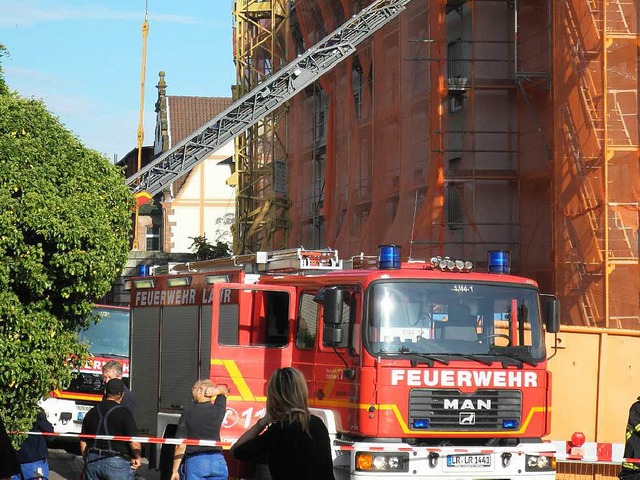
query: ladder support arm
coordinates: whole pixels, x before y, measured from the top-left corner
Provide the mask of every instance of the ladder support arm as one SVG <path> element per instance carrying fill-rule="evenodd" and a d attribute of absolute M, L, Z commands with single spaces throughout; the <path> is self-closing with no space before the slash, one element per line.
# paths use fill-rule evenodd
<path fill-rule="evenodd" d="M 188 173 L 196 166 L 243 132 L 282 105 L 297 93 L 315 81 L 353 53 L 358 45 L 397 16 L 411 0 L 377 0 L 347 21 L 339 28 L 256 87 L 174 147 L 162 154 L 135 174 L 127 178 L 127 184 L 134 194 L 139 196 L 144 192 L 152 197 L 159 193 L 167 186 Z"/>

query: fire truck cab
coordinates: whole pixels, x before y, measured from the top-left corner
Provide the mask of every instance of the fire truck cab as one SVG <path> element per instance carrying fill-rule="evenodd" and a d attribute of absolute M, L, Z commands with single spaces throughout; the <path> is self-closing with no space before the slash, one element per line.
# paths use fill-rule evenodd
<path fill-rule="evenodd" d="M 54 427 L 55 433 L 80 433 L 84 416 L 91 408 L 101 401 L 103 394 L 102 367 L 111 360 L 115 360 L 121 363 L 123 368 L 123 380 L 128 386 L 129 370 L 129 308 L 110 305 L 97 305 L 93 310 L 93 314 L 100 321 L 92 321 L 88 328 L 78 331 L 78 340 L 88 344 L 90 356 L 75 374 L 68 388 L 64 390 L 54 390 L 48 397 L 40 402 L 49 421 Z"/>
<path fill-rule="evenodd" d="M 541 440 L 550 429 L 551 385 L 546 366 L 544 332 L 559 329 L 557 300 L 550 295 L 543 310 L 535 281 L 511 275 L 503 257 L 498 257 L 491 273 L 475 273 L 470 262 L 438 257 L 426 262 L 401 262 L 396 246 L 383 246 L 376 258 L 362 255 L 343 262 L 335 251 L 297 249 L 179 265 L 172 274 L 137 278 L 131 281 L 131 388 L 138 401 L 138 426 L 151 436 L 165 436 L 169 425 L 176 424 L 184 405 L 190 401 L 190 387 L 199 376 L 230 387 L 221 440 L 233 442 L 265 412 L 266 384 L 273 370 L 287 365 L 300 369 L 307 379 L 310 408 L 326 422 L 332 437 L 336 478 L 513 478 L 551 479 L 556 475 L 552 448 Z"/>

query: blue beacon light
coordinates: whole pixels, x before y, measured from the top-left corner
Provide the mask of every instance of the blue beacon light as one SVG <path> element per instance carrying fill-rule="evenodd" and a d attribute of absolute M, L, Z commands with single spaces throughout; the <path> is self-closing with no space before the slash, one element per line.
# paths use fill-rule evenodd
<path fill-rule="evenodd" d="M 417 418 L 413 420 L 413 428 L 416 429 L 427 429 L 430 427 L 430 423 L 429 419 L 425 418 Z"/>
<path fill-rule="evenodd" d="M 503 429 L 517 429 L 518 427 L 518 421 L 516 420 L 503 420 Z"/>
<path fill-rule="evenodd" d="M 401 268 L 401 262 L 400 258 L 401 254 L 401 246 L 397 245 L 379 245 L 378 248 L 378 265 L 379 269 L 397 269 Z"/>
<path fill-rule="evenodd" d="M 491 273 L 510 273 L 511 255 L 511 251 L 501 250 L 492 250 L 488 252 L 488 271 Z"/>

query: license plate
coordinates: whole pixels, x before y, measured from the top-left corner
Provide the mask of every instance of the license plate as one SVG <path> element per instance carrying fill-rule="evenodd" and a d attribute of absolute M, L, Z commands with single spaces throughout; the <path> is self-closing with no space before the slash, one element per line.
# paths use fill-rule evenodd
<path fill-rule="evenodd" d="M 77 418 L 76 421 L 78 422 L 82 422 L 84 417 L 86 413 L 92 408 L 88 406 L 78 406 Z"/>
<path fill-rule="evenodd" d="M 492 459 L 491 455 L 481 455 L 463 454 L 458 455 L 447 455 L 447 466 L 450 467 L 483 468 L 491 467 Z"/>

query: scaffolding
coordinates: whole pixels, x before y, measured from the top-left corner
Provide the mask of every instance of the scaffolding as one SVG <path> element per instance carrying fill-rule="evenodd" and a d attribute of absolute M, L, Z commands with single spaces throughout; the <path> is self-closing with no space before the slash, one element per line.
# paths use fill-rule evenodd
<path fill-rule="evenodd" d="M 638 206 L 640 174 L 638 162 L 638 14 L 636 2 L 615 0 L 565 0 L 557 3 L 558 15 L 564 20 L 555 25 L 556 46 L 554 52 L 557 71 L 569 74 L 555 77 L 556 100 L 560 106 L 556 120 L 556 175 L 559 179 L 557 191 L 561 214 L 556 224 L 558 252 L 556 277 L 567 298 L 565 309 L 572 323 L 611 328 L 640 328 L 640 316 L 637 293 L 640 280 L 638 269 Z"/>
<path fill-rule="evenodd" d="M 289 211 L 290 202 L 287 194 L 286 105 L 265 117 L 235 140 L 236 221 L 234 227 L 234 254 L 251 253 L 261 250 L 273 250 L 285 247 L 288 232 L 290 228 Z M 243 96 L 287 63 L 287 41 L 289 34 L 289 0 L 236 0 L 234 7 L 234 59 L 236 67 L 236 84 L 234 90 L 234 101 Z"/>

